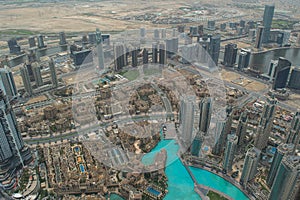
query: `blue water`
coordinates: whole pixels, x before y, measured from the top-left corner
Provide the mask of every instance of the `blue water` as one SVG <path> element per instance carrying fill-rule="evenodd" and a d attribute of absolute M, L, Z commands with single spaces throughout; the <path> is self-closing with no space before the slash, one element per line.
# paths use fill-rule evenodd
<path fill-rule="evenodd" d="M 152 163 L 157 152 L 158 152 L 162 149 L 166 149 L 167 153 L 167 160 L 165 172 L 168 179 L 168 192 L 164 199 L 167 200 L 173 200 L 177 199 L 184 200 L 199 200 L 200 198 L 198 194 L 194 190 L 194 184 L 190 176 L 176 154 L 179 148 L 179 147 L 174 140 L 161 140 L 158 144 L 151 152 L 147 154 L 143 157 L 142 162 L 147 165 Z M 202 184 L 215 189 L 223 192 L 228 195 L 234 199 L 239 200 L 248 200 L 248 198 L 237 188 L 233 185 L 222 178 L 214 174 L 202 169 L 190 167 L 191 171 L 195 176 L 199 184 Z"/>
<path fill-rule="evenodd" d="M 79 166 L 82 173 L 85 172 L 85 169 L 83 165 L 81 163 Z"/>
<path fill-rule="evenodd" d="M 125 200 L 125 199 L 117 194 L 113 193 L 111 193 L 109 197 L 110 197 L 110 200 Z"/>
<path fill-rule="evenodd" d="M 158 196 L 162 193 L 156 190 L 151 187 L 149 187 L 147 188 L 148 192 L 149 192 L 156 196 Z"/>

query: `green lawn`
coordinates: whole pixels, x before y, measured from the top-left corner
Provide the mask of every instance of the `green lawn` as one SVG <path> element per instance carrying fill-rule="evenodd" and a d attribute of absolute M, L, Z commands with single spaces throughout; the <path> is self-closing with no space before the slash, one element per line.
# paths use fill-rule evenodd
<path fill-rule="evenodd" d="M 11 29 L 7 29 L 9 30 L 4 30 L 0 31 L 0 35 L 12 35 L 16 36 L 25 35 L 34 35 L 38 33 L 38 32 L 28 30 L 22 29 L 17 29 L 13 30 Z"/>
<path fill-rule="evenodd" d="M 276 20 L 273 20 L 272 24 L 272 28 L 275 29 L 286 29 L 291 30 L 293 29 L 293 25 L 297 23 L 297 21 L 291 21 L 278 19 L 274 19 Z"/>
<path fill-rule="evenodd" d="M 210 199 L 211 200 L 228 200 L 228 199 L 224 197 L 219 195 L 219 194 L 212 191 L 209 191 L 207 195 Z"/>
<path fill-rule="evenodd" d="M 131 70 L 127 71 L 127 72 L 123 74 L 123 76 L 129 80 L 130 81 L 135 80 L 139 75 L 139 74 L 138 70 Z M 120 72 L 121 76 L 122 74 Z"/>

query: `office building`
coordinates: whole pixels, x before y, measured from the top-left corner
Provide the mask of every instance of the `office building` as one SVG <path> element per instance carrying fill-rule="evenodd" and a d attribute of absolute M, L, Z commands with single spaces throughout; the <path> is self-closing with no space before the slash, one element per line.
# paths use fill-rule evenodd
<path fill-rule="evenodd" d="M 225 173 L 232 171 L 232 167 L 235 154 L 236 150 L 237 143 L 238 141 L 238 137 L 234 134 L 230 134 L 227 136 L 227 140 L 225 152 L 223 160 L 223 169 Z"/>
<path fill-rule="evenodd" d="M 163 28 L 161 30 L 161 37 L 162 39 L 166 39 L 166 30 L 167 29 Z"/>
<path fill-rule="evenodd" d="M 14 99 L 18 94 L 18 92 L 15 83 L 12 73 L 9 68 L 0 68 L 0 88 L 5 94 L 7 96 L 9 100 Z"/>
<path fill-rule="evenodd" d="M 188 96 L 181 99 L 179 118 L 179 120 L 181 125 L 181 129 L 182 139 L 184 146 L 185 146 L 187 150 L 191 144 L 193 135 L 194 127 L 194 114 L 195 110 L 194 105 L 195 100 L 192 96 Z"/>
<path fill-rule="evenodd" d="M 299 145 L 300 139 L 300 112 L 296 112 L 296 113 L 293 118 L 290 129 L 289 134 L 287 138 L 287 143 L 291 143 L 295 145 L 294 146 L 293 152 L 294 154 L 296 150 Z"/>
<path fill-rule="evenodd" d="M 265 5 L 265 7 L 263 19 L 264 32 L 263 35 L 263 43 L 268 43 L 269 41 L 270 34 L 272 23 L 274 12 L 275 6 L 273 5 Z"/>
<path fill-rule="evenodd" d="M 295 68 L 293 69 L 292 69 L 288 85 L 289 88 L 293 89 L 300 90 L 300 68 Z"/>
<path fill-rule="evenodd" d="M 146 36 L 146 29 L 144 28 L 140 28 L 140 36 L 141 38 L 145 38 Z"/>
<path fill-rule="evenodd" d="M 52 58 L 49 62 L 49 68 L 51 77 L 51 81 L 52 85 L 54 88 L 58 87 L 58 83 L 56 71 L 55 64 L 53 59 Z"/>
<path fill-rule="evenodd" d="M 258 26 L 256 33 L 255 47 L 254 45 L 254 47 L 258 49 L 261 49 L 262 45 L 263 38 L 264 34 L 264 26 Z"/>
<path fill-rule="evenodd" d="M 190 33 L 189 33 L 191 37 L 199 37 L 199 33 L 198 26 L 191 26 L 190 29 Z"/>
<path fill-rule="evenodd" d="M 35 82 L 37 87 L 43 86 L 43 82 L 41 72 L 40 66 L 38 62 L 33 62 L 32 65 L 33 74 Z"/>
<path fill-rule="evenodd" d="M 29 48 L 35 48 L 36 47 L 36 43 L 35 38 L 34 36 L 31 36 L 28 38 Z"/>
<path fill-rule="evenodd" d="M 220 30 L 222 31 L 226 30 L 226 23 L 222 23 L 221 25 L 220 23 Z"/>
<path fill-rule="evenodd" d="M 159 46 L 159 64 L 164 65 L 166 64 L 166 44 L 164 43 L 160 43 Z"/>
<path fill-rule="evenodd" d="M 131 52 L 132 60 L 132 67 L 137 67 L 138 65 L 138 51 L 136 47 L 135 46 Z"/>
<path fill-rule="evenodd" d="M 203 98 L 199 104 L 200 113 L 199 122 L 199 130 L 203 132 L 205 133 L 203 134 L 207 134 L 210 124 L 211 117 L 212 111 L 212 102 L 211 98 Z"/>
<path fill-rule="evenodd" d="M 37 36 L 38 46 L 38 48 L 45 48 L 46 46 L 44 42 L 44 36 L 40 34 L 40 35 Z"/>
<path fill-rule="evenodd" d="M 244 145 L 245 143 L 245 139 L 247 131 L 248 125 L 248 119 L 247 112 L 243 112 L 240 117 L 238 123 L 236 131 L 236 135 L 238 136 L 238 147 L 240 147 Z"/>
<path fill-rule="evenodd" d="M 10 52 L 10 53 L 15 54 L 19 54 L 21 51 L 21 47 L 17 44 L 17 40 L 14 38 L 11 39 L 7 41 Z"/>
<path fill-rule="evenodd" d="M 157 45 L 158 47 L 157 43 L 152 43 L 152 63 L 157 63 L 158 61 L 158 48 Z"/>
<path fill-rule="evenodd" d="M 160 32 L 159 29 L 155 29 L 154 32 L 154 38 L 155 40 L 159 40 L 160 38 L 159 34 L 160 36 Z"/>
<path fill-rule="evenodd" d="M 66 45 L 67 44 L 66 37 L 65 33 L 64 32 L 60 32 L 59 35 L 59 45 Z"/>
<path fill-rule="evenodd" d="M 242 70 L 246 69 L 249 65 L 250 61 L 251 51 L 250 49 L 241 49 L 240 52 L 238 62 L 238 69 L 242 71 Z"/>
<path fill-rule="evenodd" d="M 243 168 L 240 180 L 240 183 L 245 187 L 246 187 L 248 182 L 252 180 L 255 176 L 257 172 L 258 163 L 260 159 L 260 155 L 261 151 L 258 149 L 254 147 L 252 147 L 247 151 L 246 156 L 244 162 Z"/>
<path fill-rule="evenodd" d="M 83 35 L 82 38 L 82 46 L 84 46 L 88 45 L 89 42 L 88 37 L 87 35 Z"/>
<path fill-rule="evenodd" d="M 198 33 L 200 37 L 202 37 L 204 33 L 204 26 L 203 25 L 199 25 L 198 28 Z M 174 35 L 173 37 L 175 37 Z"/>
<path fill-rule="evenodd" d="M 225 144 L 227 136 L 225 133 L 225 127 L 226 121 L 224 120 L 218 120 L 216 123 L 215 133 L 214 134 L 216 139 L 215 142 L 214 146 L 212 150 L 212 153 L 215 155 L 221 155 L 225 146 Z"/>
<path fill-rule="evenodd" d="M 25 91 L 30 97 L 33 93 L 33 92 L 30 79 L 27 67 L 26 66 L 25 64 L 24 66 L 20 68 L 21 75 L 23 83 L 25 90 Z"/>
<path fill-rule="evenodd" d="M 29 163 L 32 159 L 29 149 L 25 146 L 21 135 L 17 127 L 17 121 L 14 113 L 12 108 L 11 108 L 10 104 L 2 90 L 0 90 L 0 130 L 1 128 L 0 137 L 0 187 L 5 190 L 9 190 L 13 188 L 17 183 L 17 170 L 21 168 L 25 165 Z"/>
<path fill-rule="evenodd" d="M 236 44 L 230 43 L 226 45 L 225 46 L 225 51 L 224 55 L 223 64 L 224 65 L 227 67 L 234 67 L 236 62 L 237 54 L 238 49 Z"/>
<path fill-rule="evenodd" d="M 275 89 L 273 90 L 285 88 L 287 84 L 290 71 L 291 67 L 291 62 L 286 59 L 282 57 L 281 56 L 278 60 L 277 68 L 275 74 L 275 76 L 272 88 Z"/>
<path fill-rule="evenodd" d="M 88 64 L 93 62 L 93 58 L 92 51 L 89 49 L 83 49 L 85 50 L 78 51 L 74 51 L 72 54 L 74 65 L 78 66 L 81 65 Z"/>
<path fill-rule="evenodd" d="M 169 39 L 166 39 L 166 52 L 168 57 L 170 57 L 175 54 L 177 54 L 178 50 L 178 38 L 172 37 L 174 38 Z"/>
<path fill-rule="evenodd" d="M 299 180 L 300 164 L 300 157 L 298 156 L 285 156 L 282 160 L 280 164 L 273 183 L 270 194 L 268 199 L 271 200 L 286 200 L 291 199 L 291 197 L 295 195 L 297 187 L 296 186 L 298 178 Z"/>
<path fill-rule="evenodd" d="M 124 44 L 120 43 L 116 43 L 114 47 L 115 65 L 115 71 L 119 71 L 123 69 L 122 68 L 126 65 L 126 54 Z"/>
<path fill-rule="evenodd" d="M 93 33 L 89 33 L 88 36 L 89 45 L 90 44 L 96 44 L 97 43 L 96 34 L 94 31 Z"/>
<path fill-rule="evenodd" d="M 242 20 L 240 20 L 239 26 L 244 28 L 246 24 L 246 21 Z"/>
<path fill-rule="evenodd" d="M 191 153 L 194 157 L 195 156 L 199 157 L 201 153 L 201 150 L 204 139 L 204 133 L 199 131 L 199 133 L 198 131 L 192 143 L 191 149 Z"/>
<path fill-rule="evenodd" d="M 221 36 L 219 35 L 214 36 L 210 37 L 209 51 L 208 51 L 213 61 L 216 66 L 218 65 L 219 54 L 220 50 Z"/>
<path fill-rule="evenodd" d="M 284 156 L 288 155 L 292 155 L 294 147 L 294 145 L 292 144 L 280 144 L 276 149 L 275 155 L 273 156 L 273 160 L 270 168 L 269 171 L 266 181 L 267 185 L 270 187 L 272 186 L 276 175 L 279 168 L 279 166 Z"/>
<path fill-rule="evenodd" d="M 215 30 L 215 21 L 211 20 L 208 20 L 207 28 L 210 30 Z"/>
<path fill-rule="evenodd" d="M 98 62 L 98 66 L 99 70 L 103 70 L 104 68 L 104 57 L 103 46 L 103 42 L 102 35 L 99 29 L 97 27 L 96 32 L 97 48 L 97 54 Z"/>
<path fill-rule="evenodd" d="M 267 145 L 268 139 L 271 133 L 272 128 L 273 126 L 273 122 L 276 111 L 276 106 L 277 102 L 278 101 L 273 98 L 268 98 L 266 104 L 265 104 L 263 109 L 261 118 L 258 126 L 257 129 L 256 137 L 254 145 L 257 148 L 261 150 L 265 148 Z"/>
<path fill-rule="evenodd" d="M 148 51 L 145 47 L 143 50 L 143 64 L 148 64 L 149 57 L 148 59 L 149 55 L 148 57 Z"/>
<path fill-rule="evenodd" d="M 269 81 L 272 82 L 273 82 L 275 77 L 275 73 L 277 69 L 278 65 L 278 60 L 271 60 L 269 65 L 268 72 Z"/>
<path fill-rule="evenodd" d="M 185 26 L 183 25 L 179 25 L 178 24 L 177 29 L 179 33 L 184 33 L 185 29 Z"/>

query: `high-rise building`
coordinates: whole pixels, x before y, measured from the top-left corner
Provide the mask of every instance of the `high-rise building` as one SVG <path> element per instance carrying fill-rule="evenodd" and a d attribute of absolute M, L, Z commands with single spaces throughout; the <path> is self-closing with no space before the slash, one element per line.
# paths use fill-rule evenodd
<path fill-rule="evenodd" d="M 148 54 L 148 51 L 145 47 L 143 50 L 143 64 L 148 64 L 148 58 L 149 60 L 148 56 L 149 58 Z"/>
<path fill-rule="evenodd" d="M 37 87 L 39 87 L 43 85 L 43 81 L 42 79 L 40 65 L 39 66 L 38 62 L 33 62 L 32 64 L 32 68 L 35 81 Z"/>
<path fill-rule="evenodd" d="M 33 92 L 30 79 L 28 71 L 26 65 L 24 65 L 24 66 L 20 68 L 21 75 L 25 90 L 27 93 L 27 94 L 31 96 L 33 93 Z"/>
<path fill-rule="evenodd" d="M 222 23 L 221 25 L 220 23 L 220 30 L 222 31 L 226 30 L 226 23 Z"/>
<path fill-rule="evenodd" d="M 74 51 L 71 53 L 71 57 L 73 57 L 74 65 L 76 65 L 76 66 L 88 64 L 93 62 L 93 55 L 91 50 L 89 49 L 86 49 L 78 51 Z"/>
<path fill-rule="evenodd" d="M 235 154 L 236 150 L 236 149 L 238 138 L 235 134 L 229 134 L 227 137 L 226 149 L 225 152 L 223 160 L 223 169 L 225 173 L 232 171 L 232 167 Z"/>
<path fill-rule="evenodd" d="M 115 61 L 114 59 L 115 63 L 115 71 L 119 71 L 120 70 L 126 65 L 125 54 L 125 49 L 124 44 L 120 43 L 116 43 L 118 44 L 115 44 L 114 49 Z"/>
<path fill-rule="evenodd" d="M 177 53 L 178 49 L 178 38 L 174 38 L 176 37 L 170 39 L 166 39 L 166 46 L 167 56 L 170 57 L 175 54 Z"/>
<path fill-rule="evenodd" d="M 60 38 L 59 45 L 66 45 L 67 44 L 66 37 L 65 33 L 64 32 L 60 32 L 59 35 L 59 40 Z"/>
<path fill-rule="evenodd" d="M 293 69 L 292 69 L 288 85 L 289 88 L 293 89 L 300 90 L 300 68 L 295 68 Z"/>
<path fill-rule="evenodd" d="M 270 62 L 268 71 L 269 81 L 274 81 L 275 75 L 276 69 L 277 71 L 278 64 L 278 60 L 271 60 Z"/>
<path fill-rule="evenodd" d="M 25 146 L 21 135 L 17 127 L 17 121 L 14 114 L 13 110 L 10 105 L 10 104 L 2 90 L 0 90 L 0 151 L 0 173 L 1 177 L 0 182 L 0 187 L 5 190 L 9 190 L 13 188 L 16 184 L 17 170 L 30 162 L 32 159 L 29 149 Z"/>
<path fill-rule="evenodd" d="M 212 150 L 212 153 L 215 155 L 221 155 L 222 152 L 225 145 L 224 145 L 226 141 L 227 136 L 224 131 L 226 122 L 225 120 L 220 120 L 216 122 L 215 135 L 216 140 L 214 146 Z"/>
<path fill-rule="evenodd" d="M 251 50 L 249 49 L 241 49 L 238 61 L 238 69 L 241 70 L 242 70 L 248 67 L 250 62 Z"/>
<path fill-rule="evenodd" d="M 247 151 L 245 159 L 241 176 L 240 181 L 240 182 L 245 188 L 249 180 L 253 179 L 257 172 L 258 163 L 260 159 L 260 155 L 261 151 L 258 149 L 254 147 L 252 147 Z"/>
<path fill-rule="evenodd" d="M 38 46 L 38 48 L 45 48 L 46 46 L 44 42 L 44 36 L 40 34 L 40 35 L 37 36 Z"/>
<path fill-rule="evenodd" d="M 138 51 L 136 47 L 135 46 L 131 52 L 132 60 L 132 67 L 137 67 L 138 63 Z"/>
<path fill-rule="evenodd" d="M 201 153 L 201 150 L 204 139 L 204 133 L 199 131 L 199 133 L 198 131 L 192 143 L 191 149 L 191 153 L 194 157 L 195 156 L 199 157 Z"/>
<path fill-rule="evenodd" d="M 275 76 L 273 84 L 273 88 L 274 90 L 279 89 L 285 88 L 287 84 L 288 79 L 291 67 L 291 62 L 288 60 L 282 57 L 281 56 L 278 60 L 277 68 L 276 69 Z"/>
<path fill-rule="evenodd" d="M 58 83 L 56 71 L 55 64 L 53 59 L 52 58 L 49 62 L 49 68 L 51 76 L 51 81 L 52 85 L 54 88 L 58 87 Z"/>
<path fill-rule="evenodd" d="M 185 26 L 183 25 L 179 25 L 178 24 L 177 29 L 179 33 L 184 33 L 185 29 Z"/>
<path fill-rule="evenodd" d="M 294 146 L 293 144 L 280 144 L 276 149 L 275 155 L 274 155 L 272 163 L 267 177 L 266 181 L 269 187 L 271 187 L 272 186 L 277 172 L 279 168 L 279 166 L 284 156 L 288 155 L 292 155 L 293 150 Z"/>
<path fill-rule="evenodd" d="M 234 67 L 235 63 L 236 63 L 237 53 L 238 49 L 236 44 L 230 43 L 226 45 L 225 46 L 225 51 L 224 55 L 223 64 L 224 65 L 227 67 Z"/>
<path fill-rule="evenodd" d="M 180 108 L 179 119 L 181 125 L 182 137 L 183 143 L 187 149 L 190 145 L 192 140 L 194 128 L 194 111 L 195 113 L 194 103 L 195 99 L 191 96 L 187 96 L 182 99 L 181 100 Z"/>
<path fill-rule="evenodd" d="M 154 38 L 155 40 L 159 40 L 160 38 L 160 33 L 159 29 L 155 29 L 154 32 Z"/>
<path fill-rule="evenodd" d="M 287 143 L 291 143 L 294 144 L 293 152 L 294 154 L 296 150 L 299 145 L 300 139 L 300 112 L 296 112 L 296 113 L 293 118 L 290 129 L 289 134 L 287 138 Z"/>
<path fill-rule="evenodd" d="M 248 124 L 248 119 L 247 112 L 243 112 L 245 113 L 242 113 L 239 119 L 236 131 L 236 135 L 238 136 L 238 145 L 239 147 L 243 145 L 245 141 L 245 137 L 247 132 Z"/>
<path fill-rule="evenodd" d="M 212 108 L 212 102 L 211 98 L 203 98 L 199 104 L 200 113 L 199 122 L 199 130 L 207 134 L 207 132 L 209 128 L 211 118 Z"/>
<path fill-rule="evenodd" d="M 89 33 L 88 36 L 89 44 L 96 44 L 97 43 L 96 34 L 95 32 L 91 32 L 93 33 Z"/>
<path fill-rule="evenodd" d="M 4 92 L 8 98 L 9 100 L 14 99 L 17 95 L 18 94 L 17 90 L 13 77 L 12 73 L 9 68 L 0 68 L 0 87 Z"/>
<path fill-rule="evenodd" d="M 209 53 L 211 57 L 214 62 L 215 65 L 218 65 L 219 54 L 220 50 L 221 39 L 220 35 L 215 35 L 217 36 L 212 36 L 210 39 L 209 49 Z"/>
<path fill-rule="evenodd" d="M 159 46 L 159 64 L 164 65 L 166 64 L 166 44 L 164 43 L 160 43 Z"/>
<path fill-rule="evenodd" d="M 263 25 L 265 29 L 263 35 L 263 43 L 265 43 L 269 42 L 269 39 L 271 27 L 274 13 L 275 6 L 273 5 L 265 5 L 265 7 L 263 19 Z"/>
<path fill-rule="evenodd" d="M 208 23 L 207 28 L 210 30 L 215 30 L 215 21 L 213 20 L 208 20 Z"/>
<path fill-rule="evenodd" d="M 21 47 L 17 44 L 17 40 L 14 38 L 11 39 L 7 41 L 10 52 L 10 53 L 17 54 L 21 52 Z"/>
<path fill-rule="evenodd" d="M 97 27 L 96 32 L 97 48 L 97 50 L 98 64 L 99 70 L 103 70 L 104 68 L 104 58 L 103 45 L 102 47 L 103 43 L 102 36 L 100 31 Z"/>
<path fill-rule="evenodd" d="M 157 43 L 152 43 L 152 63 L 157 63 L 158 61 L 158 50 Z"/>
<path fill-rule="evenodd" d="M 264 34 L 264 28 L 265 30 L 264 26 L 258 26 L 256 33 L 256 35 L 255 48 L 260 49 L 262 47 L 262 43 Z"/>
<path fill-rule="evenodd" d="M 35 38 L 34 36 L 31 36 L 28 38 L 29 48 L 35 48 L 36 47 L 36 43 Z"/>
<path fill-rule="evenodd" d="M 296 188 L 297 181 L 299 177 L 300 167 L 300 157 L 298 156 L 285 156 L 282 160 L 277 171 L 271 190 L 268 200 L 283 200 L 291 199 L 291 198 L 297 191 L 296 192 L 297 186 Z"/>
<path fill-rule="evenodd" d="M 274 117 L 276 112 L 276 108 L 277 100 L 276 100 L 273 98 L 268 98 L 266 103 L 264 106 L 261 119 L 258 126 L 254 146 L 261 150 L 265 148 L 267 145 L 268 139 L 270 135 L 272 129 Z"/>

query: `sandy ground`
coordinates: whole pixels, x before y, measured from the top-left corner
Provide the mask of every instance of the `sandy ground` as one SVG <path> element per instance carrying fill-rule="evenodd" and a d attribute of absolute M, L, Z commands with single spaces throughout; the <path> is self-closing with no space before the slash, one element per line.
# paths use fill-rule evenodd
<path fill-rule="evenodd" d="M 225 80 L 238 85 L 242 86 L 246 89 L 252 91 L 258 91 L 265 90 L 267 87 L 268 86 L 262 83 L 251 79 L 250 79 L 239 74 L 231 71 L 227 71 L 223 69 L 221 72 L 222 78 Z"/>
<path fill-rule="evenodd" d="M 291 106 L 296 108 L 296 109 L 300 110 L 300 94 L 292 94 L 289 96 L 289 100 L 283 102 Z"/>
<path fill-rule="evenodd" d="M 30 104 L 42 101 L 47 100 L 47 97 L 44 95 L 40 95 L 42 96 L 38 96 L 33 98 L 29 100 L 26 104 Z"/>

